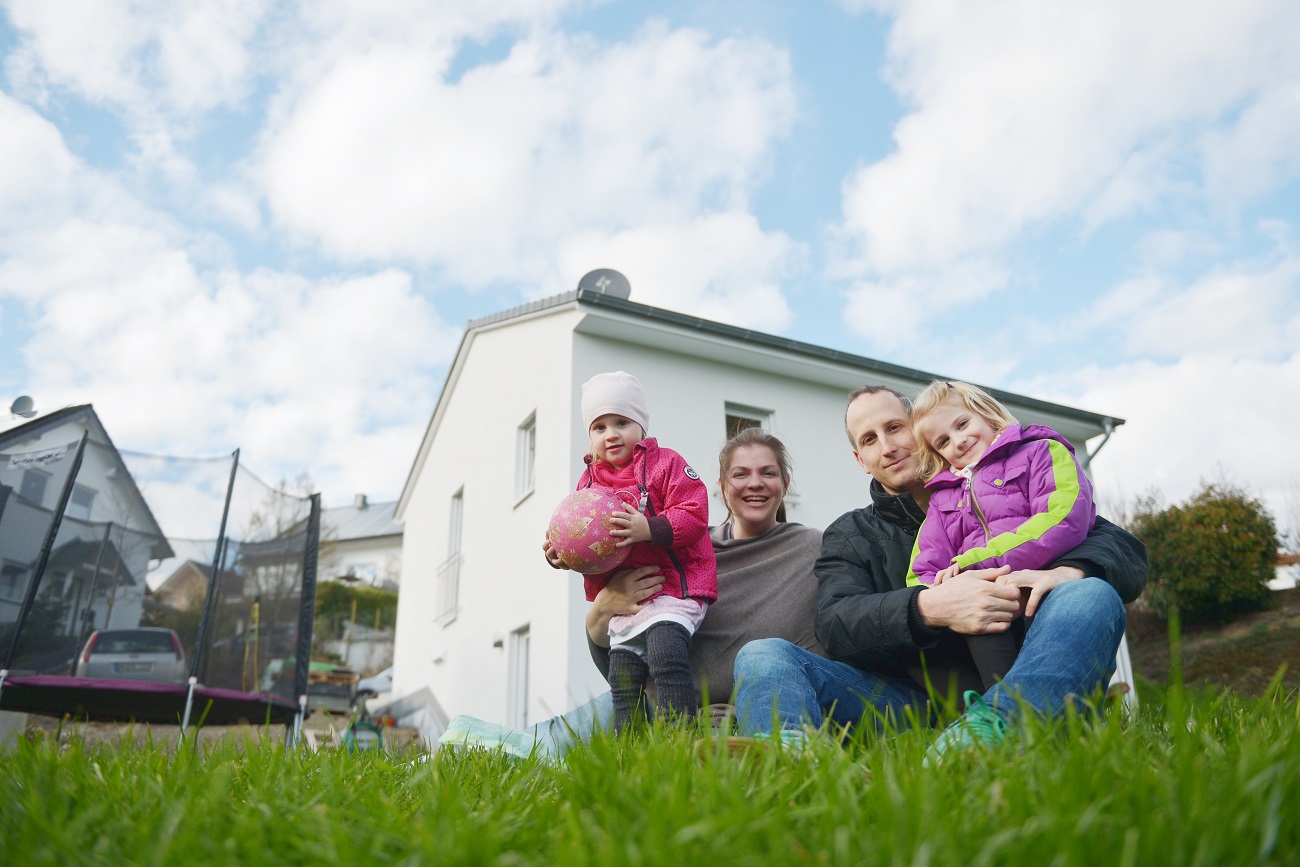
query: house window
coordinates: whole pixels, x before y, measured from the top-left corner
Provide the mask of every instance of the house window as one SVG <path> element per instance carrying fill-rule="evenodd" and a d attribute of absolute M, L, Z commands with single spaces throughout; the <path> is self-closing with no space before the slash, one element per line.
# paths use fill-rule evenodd
<path fill-rule="evenodd" d="M 517 429 L 517 453 L 515 494 L 517 500 L 521 500 L 533 491 L 535 485 L 536 414 L 534 411 Z"/>
<path fill-rule="evenodd" d="M 26 469 L 23 475 L 19 493 L 21 497 L 38 506 L 43 504 L 49 475 L 38 470 Z"/>
<path fill-rule="evenodd" d="M 448 556 L 438 570 L 436 577 L 436 588 L 435 619 L 444 624 L 449 623 L 455 619 L 457 614 L 459 577 L 461 565 L 461 548 L 463 517 L 463 487 L 451 497 L 449 516 L 449 531 Z"/>
<path fill-rule="evenodd" d="M 5 561 L 0 568 L 0 598 L 16 601 L 20 601 L 26 589 L 26 579 L 28 568 L 15 562 Z"/>
<path fill-rule="evenodd" d="M 510 633 L 508 645 L 508 664 L 506 724 L 516 729 L 522 729 L 528 725 L 529 682 L 530 626 L 526 625 Z"/>
<path fill-rule="evenodd" d="M 728 402 L 725 405 L 725 435 L 728 439 L 745 429 L 756 427 L 767 430 L 771 429 L 772 411 Z"/>
<path fill-rule="evenodd" d="M 96 493 L 93 489 L 75 484 L 64 514 L 68 517 L 89 521 Z"/>
<path fill-rule="evenodd" d="M 373 586 L 378 575 L 378 568 L 376 563 L 363 563 L 348 566 L 343 576 L 344 579 L 356 582 L 360 582 Z"/>

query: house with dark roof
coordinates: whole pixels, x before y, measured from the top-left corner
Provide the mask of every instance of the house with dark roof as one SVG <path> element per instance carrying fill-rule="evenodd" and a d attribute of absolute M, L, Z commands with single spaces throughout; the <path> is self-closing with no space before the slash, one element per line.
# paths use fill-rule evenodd
<path fill-rule="evenodd" d="M 371 503 L 366 494 L 357 494 L 349 506 L 323 508 L 321 515 L 321 547 L 318 575 L 325 580 L 345 580 L 385 589 L 397 590 L 400 582 L 403 526 L 395 517 L 397 501 Z"/>
<path fill-rule="evenodd" d="M 405 526 L 393 692 L 400 697 L 428 687 L 447 710 L 520 726 L 563 712 L 607 688 L 589 657 L 584 627 L 587 604 L 579 577 L 549 569 L 540 552 L 551 510 L 578 480 L 589 441 L 580 418 L 580 386 L 601 371 L 626 370 L 640 378 L 649 396 L 649 434 L 684 455 L 709 485 L 711 524 L 726 517 L 716 483 L 718 448 L 738 426 L 759 425 L 782 437 L 794 459 L 794 494 L 788 503 L 788 519 L 819 528 L 868 500 L 868 480 L 854 461 L 842 425 L 847 392 L 868 382 L 914 394 L 940 375 L 632 302 L 628 297 L 583 288 L 469 322 L 397 503 L 395 518 Z M 1085 467 L 1123 419 L 990 388 L 1023 422 L 1048 424 L 1072 440 Z"/>
<path fill-rule="evenodd" d="M 45 531 L 33 532 L 32 527 L 49 527 L 63 491 L 63 476 L 57 476 L 29 457 L 74 448 L 85 433 L 86 445 L 37 594 L 37 604 L 48 620 L 42 624 L 46 641 L 74 646 L 94 628 L 139 626 L 147 589 L 145 581 L 150 564 L 175 555 L 136 482 L 91 405 L 72 406 L 29 418 L 16 416 L 0 420 L 0 625 L 11 624 L 33 579 Z"/>

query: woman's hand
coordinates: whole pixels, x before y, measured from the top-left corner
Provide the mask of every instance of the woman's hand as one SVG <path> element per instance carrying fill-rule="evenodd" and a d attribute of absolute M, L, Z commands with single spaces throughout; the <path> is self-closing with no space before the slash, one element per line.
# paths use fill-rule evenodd
<path fill-rule="evenodd" d="M 623 503 L 623 512 L 613 514 L 610 519 L 619 529 L 612 530 L 611 535 L 621 538 L 615 547 L 622 548 L 627 547 L 637 542 L 647 542 L 651 540 L 651 533 L 647 518 L 632 505 Z"/>
<path fill-rule="evenodd" d="M 570 570 L 570 567 L 561 560 L 555 551 L 548 536 L 543 545 L 542 549 L 547 562 L 552 568 L 557 569 Z"/>
<path fill-rule="evenodd" d="M 632 569 L 621 570 L 614 573 L 606 584 L 598 593 L 587 613 L 586 624 L 588 635 L 597 646 L 608 647 L 608 623 L 613 616 L 634 614 L 644 607 L 648 599 L 658 593 L 662 587 L 664 579 L 658 566 L 651 565 Z"/>

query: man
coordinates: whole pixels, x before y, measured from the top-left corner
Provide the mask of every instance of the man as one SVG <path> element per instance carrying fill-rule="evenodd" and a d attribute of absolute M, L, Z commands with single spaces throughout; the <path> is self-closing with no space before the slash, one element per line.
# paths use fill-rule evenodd
<path fill-rule="evenodd" d="M 1087 540 L 1047 569 L 1011 572 L 1006 568 L 968 571 L 932 588 L 905 584 L 917 532 L 925 516 L 929 495 L 917 473 L 909 400 L 894 389 L 869 385 L 851 394 L 844 421 L 856 461 L 871 478 L 872 504 L 844 515 L 827 528 L 815 570 L 819 583 L 815 630 L 830 659 L 823 659 L 776 638 L 746 644 L 736 659 L 737 709 L 742 734 L 767 735 L 775 727 L 786 741 L 801 741 L 807 726 L 818 727 L 827 719 L 849 726 L 873 712 L 902 723 L 909 708 L 921 719 L 928 718 L 926 681 L 944 694 L 952 683 L 967 693 L 968 711 L 931 746 L 931 759 L 952 747 L 1001 741 L 1021 702 L 1047 717 L 1062 713 L 1070 695 L 1087 696 L 1106 684 L 1125 625 L 1124 604 L 1140 595 L 1147 576 L 1146 550 L 1134 536 L 1099 517 Z M 1010 631 L 1024 635 L 1019 655 L 1003 681 L 984 693 L 963 636 Z"/>

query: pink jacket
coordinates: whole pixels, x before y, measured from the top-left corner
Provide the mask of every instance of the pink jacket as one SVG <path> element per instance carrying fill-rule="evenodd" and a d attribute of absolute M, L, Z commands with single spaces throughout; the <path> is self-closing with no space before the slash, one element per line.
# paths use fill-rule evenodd
<path fill-rule="evenodd" d="M 925 522 L 920 529 L 908 583 L 932 584 L 937 572 L 956 562 L 963 570 L 1011 565 L 1012 570 L 1041 569 L 1083 542 L 1097 517 L 1090 482 L 1076 462 L 1072 445 L 1048 426 L 1007 427 L 975 466 L 969 482 L 944 469 L 925 486 L 932 491 Z"/>
<path fill-rule="evenodd" d="M 631 502 L 639 502 L 643 492 L 648 495 L 644 513 L 648 520 L 652 537 L 650 541 L 634 544 L 619 570 L 651 565 L 659 566 L 665 579 L 660 595 L 667 594 L 681 598 L 695 598 L 711 602 L 717 599 L 716 559 L 708 530 L 708 495 L 706 486 L 681 455 L 670 449 L 659 447 L 655 438 L 646 438 L 634 446 L 633 467 L 637 485 L 626 490 Z M 613 571 L 585 576 L 586 599 L 591 602 L 612 576 Z M 592 458 L 587 456 L 588 468 L 579 479 L 576 491 L 593 486 L 594 480 L 590 468 Z"/>

